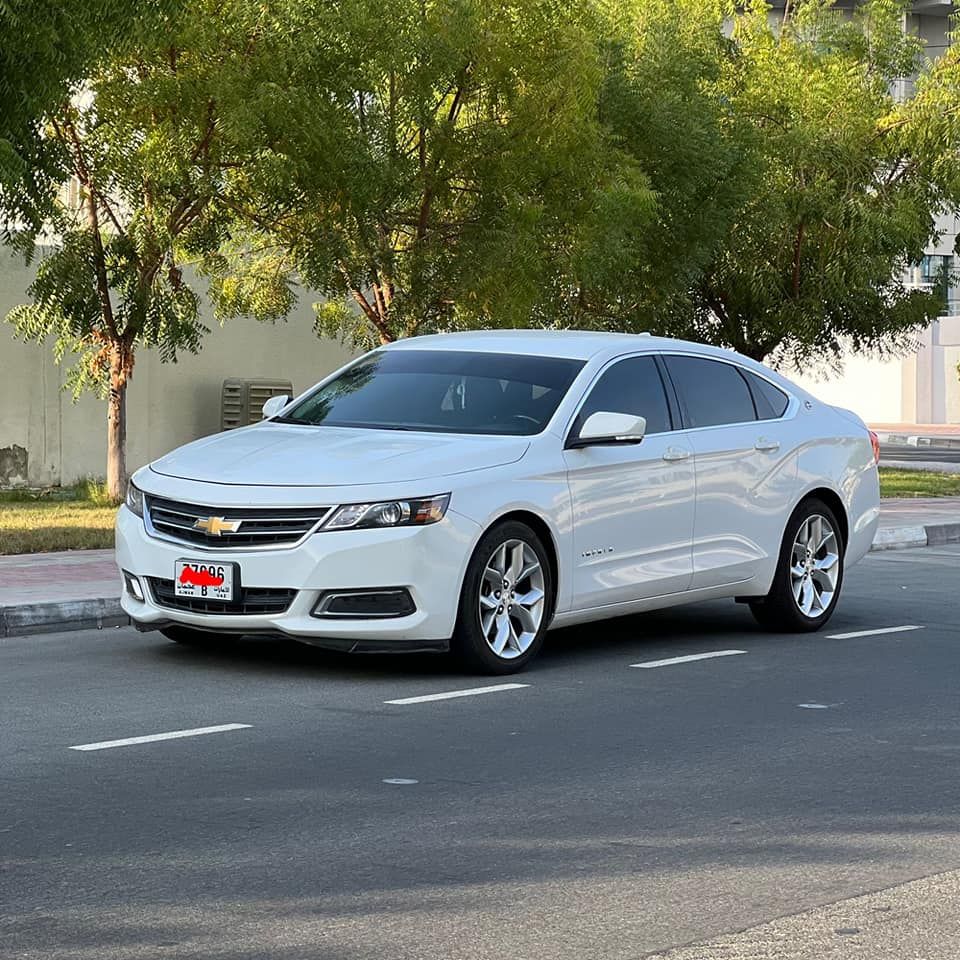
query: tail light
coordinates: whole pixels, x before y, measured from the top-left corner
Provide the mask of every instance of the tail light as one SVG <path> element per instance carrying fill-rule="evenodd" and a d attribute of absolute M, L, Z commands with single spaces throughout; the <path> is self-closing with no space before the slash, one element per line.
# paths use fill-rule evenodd
<path fill-rule="evenodd" d="M 879 464 L 881 455 L 880 450 L 880 443 L 878 435 L 873 431 L 868 431 L 872 447 L 875 463 Z"/>

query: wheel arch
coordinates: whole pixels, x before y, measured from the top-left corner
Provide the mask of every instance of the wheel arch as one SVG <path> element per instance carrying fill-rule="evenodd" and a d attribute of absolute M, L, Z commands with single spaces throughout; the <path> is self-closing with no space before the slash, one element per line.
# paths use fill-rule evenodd
<path fill-rule="evenodd" d="M 845 550 L 849 542 L 849 519 L 847 509 L 841 497 L 833 489 L 826 487 L 817 487 L 806 492 L 794 508 L 794 512 L 807 501 L 818 498 L 832 510 L 840 526 L 840 533 Z"/>

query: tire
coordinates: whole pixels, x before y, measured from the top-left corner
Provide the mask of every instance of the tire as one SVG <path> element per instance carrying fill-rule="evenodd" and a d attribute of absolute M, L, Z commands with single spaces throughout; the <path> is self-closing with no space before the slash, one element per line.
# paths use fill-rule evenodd
<path fill-rule="evenodd" d="M 547 552 L 539 536 L 527 525 L 518 521 L 506 521 L 491 528 L 480 540 L 469 563 L 460 594 L 458 613 L 451 649 L 469 669 L 489 674 L 505 675 L 523 670 L 541 649 L 552 614 L 554 601 L 552 573 Z"/>
<path fill-rule="evenodd" d="M 845 546 L 840 525 L 832 509 L 819 499 L 809 498 L 797 507 L 787 524 L 771 589 L 767 596 L 750 604 L 753 615 L 761 627 L 780 632 L 815 632 L 825 625 L 837 607 L 843 583 Z"/>
<path fill-rule="evenodd" d="M 204 647 L 216 646 L 224 641 L 223 635 L 212 632 L 203 631 L 181 626 L 168 626 L 160 629 L 160 633 L 168 639 L 179 644 L 191 646 Z"/>

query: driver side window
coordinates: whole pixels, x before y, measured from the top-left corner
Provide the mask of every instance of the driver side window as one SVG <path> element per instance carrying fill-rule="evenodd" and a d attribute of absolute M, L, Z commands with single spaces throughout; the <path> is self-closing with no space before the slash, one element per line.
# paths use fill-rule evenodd
<path fill-rule="evenodd" d="M 573 435 L 577 435 L 586 419 L 594 413 L 601 411 L 627 414 L 646 418 L 646 434 L 669 432 L 672 428 L 668 404 L 664 387 L 656 362 L 651 355 L 621 359 L 606 370 L 590 392 L 573 425 Z"/>

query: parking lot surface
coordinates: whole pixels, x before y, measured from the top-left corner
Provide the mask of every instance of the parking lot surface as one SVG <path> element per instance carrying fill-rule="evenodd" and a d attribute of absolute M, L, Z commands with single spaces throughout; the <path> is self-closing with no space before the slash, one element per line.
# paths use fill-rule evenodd
<path fill-rule="evenodd" d="M 300 646 L 250 640 L 203 651 L 125 629 L 0 640 L 0 958 L 194 958 L 391 958 L 635 958 L 682 946 L 676 957 L 906 957 L 918 942 L 926 959 L 956 957 L 956 910 L 937 908 L 957 895 L 960 722 L 959 546 L 873 554 L 849 573 L 839 610 L 823 634 L 779 637 L 756 628 L 745 606 L 706 604 L 555 632 L 530 671 L 503 679 L 465 675 L 443 657 L 345 659 Z"/>

